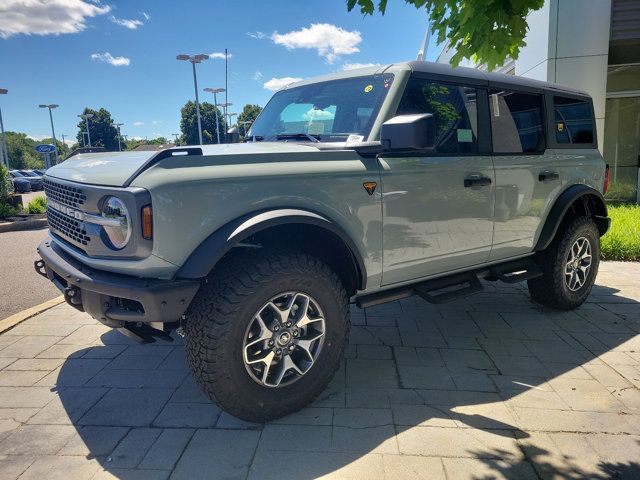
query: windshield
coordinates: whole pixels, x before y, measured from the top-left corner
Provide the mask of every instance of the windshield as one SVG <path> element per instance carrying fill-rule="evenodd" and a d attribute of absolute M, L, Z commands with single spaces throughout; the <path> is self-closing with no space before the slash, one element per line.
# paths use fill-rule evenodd
<path fill-rule="evenodd" d="M 17 177 L 21 177 L 25 176 L 20 173 L 15 171 L 12 171 L 11 173 L 10 171 L 10 175 L 15 178 Z"/>
<path fill-rule="evenodd" d="M 21 173 L 25 176 L 31 177 L 35 177 L 39 176 L 39 175 L 33 172 L 27 171 L 22 171 Z"/>
<path fill-rule="evenodd" d="M 367 138 L 380 107 L 393 80 L 393 75 L 367 76 L 323 82 L 283 90 L 274 95 L 248 132 L 248 139 L 274 141 L 314 141 L 331 142 L 362 141 Z"/>

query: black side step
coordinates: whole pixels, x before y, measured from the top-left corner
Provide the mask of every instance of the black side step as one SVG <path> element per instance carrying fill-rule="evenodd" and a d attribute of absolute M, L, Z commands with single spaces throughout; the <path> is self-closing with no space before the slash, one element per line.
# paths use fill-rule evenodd
<path fill-rule="evenodd" d="M 544 275 L 537 263 L 533 260 L 529 258 L 524 259 L 495 266 L 490 268 L 489 274 L 485 279 L 489 281 L 495 281 L 499 280 L 503 282 L 511 284 L 520 282 Z"/>
<path fill-rule="evenodd" d="M 417 284 L 413 287 L 416 293 L 425 300 L 431 303 L 440 304 L 452 301 L 481 291 L 483 288 L 475 273 L 464 273 L 427 281 Z"/>

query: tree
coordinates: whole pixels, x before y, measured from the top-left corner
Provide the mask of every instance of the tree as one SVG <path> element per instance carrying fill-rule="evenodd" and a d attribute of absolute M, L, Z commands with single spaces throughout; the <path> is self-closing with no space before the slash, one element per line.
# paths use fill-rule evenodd
<path fill-rule="evenodd" d="M 237 123 L 241 134 L 244 137 L 246 133 L 262 110 L 263 109 L 259 105 L 251 104 L 246 104 L 243 108 L 242 112 L 238 115 L 238 119 Z"/>
<path fill-rule="evenodd" d="M 89 119 L 89 129 L 91 144 L 94 147 L 103 147 L 108 151 L 118 151 L 118 146 L 117 129 L 112 126 L 113 120 L 109 111 L 102 107 L 97 111 L 89 108 L 85 108 L 82 114 L 93 114 L 93 117 Z M 83 132 L 86 132 L 86 123 L 85 119 L 80 119 L 78 126 L 79 131 L 77 135 L 77 140 L 80 145 L 85 145 L 86 139 L 83 139 Z"/>
<path fill-rule="evenodd" d="M 26 135 L 27 134 L 8 131 L 6 134 L 6 139 L 9 161 L 10 169 L 21 169 L 42 168 L 44 164 L 40 154 L 35 151 L 36 141 Z"/>
<path fill-rule="evenodd" d="M 490 72 L 498 65 L 502 65 L 508 57 L 517 60 L 521 47 L 526 45 L 524 38 L 528 29 L 526 18 L 529 13 L 541 9 L 545 0 L 405 0 L 419 9 L 426 9 L 429 15 L 433 33 L 437 34 L 437 41 L 441 43 L 447 40 L 456 53 L 451 59 L 451 65 L 456 66 L 465 58 L 470 59 L 479 64 L 486 64 Z M 374 15 L 376 8 L 373 0 L 347 0 L 347 7 L 350 12 L 357 4 L 364 15 Z M 384 15 L 389 0 L 378 0 L 377 10 Z"/>
<path fill-rule="evenodd" d="M 222 114 L 218 108 L 210 103 L 205 102 L 200 104 L 201 121 L 203 142 L 205 144 L 212 144 L 217 143 L 216 122 L 216 115 L 218 118 L 218 124 L 220 128 L 220 141 L 224 142 L 224 134 L 227 129 Z M 181 108 L 181 137 L 180 141 L 181 145 L 195 145 L 199 144 L 199 140 L 196 109 L 194 102 L 189 101 Z"/>

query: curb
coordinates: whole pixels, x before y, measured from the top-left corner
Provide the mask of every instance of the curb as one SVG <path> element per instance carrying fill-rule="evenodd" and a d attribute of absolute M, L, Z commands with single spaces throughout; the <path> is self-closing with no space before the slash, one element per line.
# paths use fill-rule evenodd
<path fill-rule="evenodd" d="M 45 228 L 49 225 L 46 218 L 41 219 L 36 219 L 23 221 L 19 221 L 0 224 L 0 233 L 14 231 L 34 230 L 39 229 Z"/>
<path fill-rule="evenodd" d="M 0 320 L 0 334 L 14 327 L 20 323 L 49 309 L 60 304 L 65 302 L 64 297 L 62 295 L 50 300 L 49 300 L 33 307 L 31 307 L 8 317 L 4 319 Z"/>

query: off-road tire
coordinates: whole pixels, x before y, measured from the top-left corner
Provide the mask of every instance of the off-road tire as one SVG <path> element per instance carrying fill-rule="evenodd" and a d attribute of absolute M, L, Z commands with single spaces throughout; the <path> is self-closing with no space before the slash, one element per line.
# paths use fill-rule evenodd
<path fill-rule="evenodd" d="M 597 274 L 600 258 L 600 237 L 597 227 L 591 218 L 583 216 L 567 222 L 557 233 L 554 239 L 547 249 L 539 254 L 535 259 L 543 272 L 542 276 L 527 281 L 528 288 L 533 300 L 542 305 L 561 310 L 571 310 L 580 306 L 586 299 L 590 293 Z M 576 291 L 572 291 L 565 282 L 564 272 L 568 256 L 571 248 L 577 240 L 583 236 L 590 242 L 592 259 L 591 264 L 585 283 Z"/>
<path fill-rule="evenodd" d="M 350 321 L 348 296 L 339 278 L 326 264 L 315 258 L 303 253 L 243 249 L 242 253 L 222 260 L 199 290 L 187 312 L 185 330 L 187 359 L 196 381 L 223 410 L 241 419 L 254 422 L 263 422 L 292 413 L 308 405 L 326 388 L 339 366 L 347 346 Z M 324 343 L 313 366 L 298 381 L 276 388 L 270 388 L 259 384 L 250 377 L 243 360 L 243 342 L 248 325 L 263 304 L 276 295 L 293 290 L 306 292 L 316 300 L 324 312 L 325 326 Z"/>

